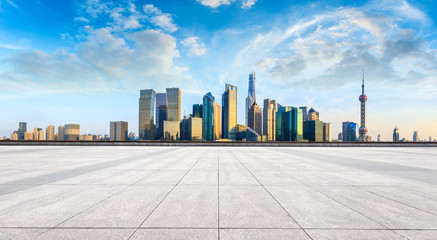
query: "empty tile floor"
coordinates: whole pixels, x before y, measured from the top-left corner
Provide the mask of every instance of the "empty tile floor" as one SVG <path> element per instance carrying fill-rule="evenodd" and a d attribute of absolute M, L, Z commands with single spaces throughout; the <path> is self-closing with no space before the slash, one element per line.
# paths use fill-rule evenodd
<path fill-rule="evenodd" d="M 437 239 L 437 148 L 290 148 L 248 147 L 120 147 L 96 146 L 70 147 L 66 146 L 0 146 L 0 239 L 242 239 Z"/>

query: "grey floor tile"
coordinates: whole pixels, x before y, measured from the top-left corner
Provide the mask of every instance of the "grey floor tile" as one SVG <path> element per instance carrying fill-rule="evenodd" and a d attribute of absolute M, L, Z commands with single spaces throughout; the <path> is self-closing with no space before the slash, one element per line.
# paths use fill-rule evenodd
<path fill-rule="evenodd" d="M 134 229 L 52 229 L 36 238 L 38 240 L 81 240 L 85 239 L 90 240 L 114 240 L 127 239 L 133 233 Z"/>
<path fill-rule="evenodd" d="M 180 240 L 184 239 L 197 240 L 218 240 L 218 232 L 216 229 L 210 230 L 212 229 L 139 229 L 129 240 Z"/>
<path fill-rule="evenodd" d="M 330 230 L 313 230 L 307 229 L 306 232 L 315 240 L 373 240 L 377 239 L 390 240 L 400 240 L 405 238 L 398 234 L 397 234 L 390 230 L 334 230 L 336 229 Z"/>
<path fill-rule="evenodd" d="M 38 236 L 44 232 L 48 230 L 44 229 L 4 229 L 0 228 L 0 239 L 5 240 L 11 240 L 26 239 L 30 239 L 34 238 Z"/>
<path fill-rule="evenodd" d="M 296 239 L 297 240 L 310 240 L 310 238 L 303 230 L 297 229 L 221 229 L 220 232 L 220 239 L 223 240 L 263 240 L 267 239 L 284 240 Z"/>
<path fill-rule="evenodd" d="M 437 238 L 437 230 L 396 230 L 394 231 L 405 237 L 411 240 L 436 240 Z"/>

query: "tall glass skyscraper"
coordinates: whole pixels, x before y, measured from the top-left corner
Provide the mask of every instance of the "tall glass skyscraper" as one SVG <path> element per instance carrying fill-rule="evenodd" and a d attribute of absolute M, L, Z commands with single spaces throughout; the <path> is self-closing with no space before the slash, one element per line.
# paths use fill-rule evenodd
<path fill-rule="evenodd" d="M 256 101 L 255 90 L 255 72 L 252 72 L 249 76 L 248 92 L 248 96 L 246 99 L 246 113 L 245 111 L 246 120 L 245 124 L 248 125 L 248 114 L 249 110 Z"/>
<path fill-rule="evenodd" d="M 302 109 L 297 108 L 293 107 L 280 107 L 276 115 L 276 141 L 303 141 L 303 134 Z"/>
<path fill-rule="evenodd" d="M 343 122 L 342 125 L 342 129 L 343 141 L 356 141 L 358 140 L 357 136 L 358 124 L 353 122 L 349 122 L 349 121 L 347 122 Z"/>
<path fill-rule="evenodd" d="M 156 122 L 155 135 L 155 139 L 161 139 L 163 136 L 163 122 L 168 119 L 167 118 L 167 97 L 166 93 L 156 93 Z"/>
<path fill-rule="evenodd" d="M 198 118 L 202 118 L 203 116 L 203 108 L 202 104 L 194 104 L 193 107 L 193 115 L 191 116 Z"/>
<path fill-rule="evenodd" d="M 213 141 L 214 139 L 214 101 L 215 99 L 213 95 L 209 92 L 203 97 L 203 112 L 202 125 L 203 139 L 207 141 Z"/>
<path fill-rule="evenodd" d="M 27 123 L 25 122 L 19 122 L 18 137 L 19 140 L 24 140 L 24 133 L 27 132 Z"/>
<path fill-rule="evenodd" d="M 222 138 L 227 139 L 229 139 L 229 131 L 237 125 L 237 87 L 226 83 L 225 87 L 225 91 L 222 95 Z"/>
<path fill-rule="evenodd" d="M 215 102 L 214 103 L 214 136 L 216 140 L 221 138 L 221 108 L 219 104 Z"/>
<path fill-rule="evenodd" d="M 265 99 L 264 101 L 263 114 L 263 135 L 266 135 L 267 141 L 275 141 L 276 139 L 276 117 L 277 107 L 276 100 Z"/>
<path fill-rule="evenodd" d="M 397 127 L 397 125 L 393 131 L 393 142 L 399 142 L 400 140 L 399 129 Z"/>
<path fill-rule="evenodd" d="M 304 134 L 303 138 L 311 142 L 320 142 L 324 141 L 323 138 L 324 134 L 323 131 L 324 127 L 323 126 L 323 122 L 318 120 L 312 120 L 308 121 L 304 121 L 303 126 L 304 132 Z"/>
<path fill-rule="evenodd" d="M 181 121 L 181 92 L 179 88 L 168 88 L 166 89 L 167 97 L 167 121 Z"/>
<path fill-rule="evenodd" d="M 139 140 L 155 140 L 155 134 L 154 115 L 156 96 L 156 92 L 152 89 L 145 90 L 140 90 L 139 107 Z"/>

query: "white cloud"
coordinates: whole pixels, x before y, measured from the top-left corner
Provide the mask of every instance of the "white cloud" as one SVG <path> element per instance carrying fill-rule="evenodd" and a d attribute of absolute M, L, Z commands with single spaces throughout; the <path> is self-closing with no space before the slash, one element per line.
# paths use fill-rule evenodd
<path fill-rule="evenodd" d="M 157 8 L 151 4 L 145 4 L 143 8 L 144 11 L 148 16 L 149 21 L 156 26 L 157 26 L 169 32 L 174 32 L 178 30 L 178 28 L 173 22 L 172 16 L 171 15 L 167 13 L 163 13 Z"/>
<path fill-rule="evenodd" d="M 205 6 L 213 8 L 216 8 L 222 5 L 229 5 L 231 4 L 231 0 L 196 0 L 200 3 Z"/>
<path fill-rule="evenodd" d="M 242 0 L 242 8 L 245 9 L 251 8 L 254 4 L 255 6 L 255 4 L 257 0 Z"/>
<path fill-rule="evenodd" d="M 89 23 L 89 20 L 87 18 L 83 17 L 76 17 L 75 16 L 74 21 L 78 21 L 82 22 Z"/>
<path fill-rule="evenodd" d="M 10 0 L 6 0 L 7 4 L 8 3 L 15 8 L 17 8 L 18 10 L 19 7 L 14 1 Z"/>
<path fill-rule="evenodd" d="M 182 41 L 181 40 L 181 44 L 189 48 L 190 54 L 191 55 L 195 55 L 197 56 L 204 55 L 206 52 L 205 44 L 201 43 L 198 42 L 199 38 L 195 36 L 194 37 L 190 37 L 185 39 Z"/>

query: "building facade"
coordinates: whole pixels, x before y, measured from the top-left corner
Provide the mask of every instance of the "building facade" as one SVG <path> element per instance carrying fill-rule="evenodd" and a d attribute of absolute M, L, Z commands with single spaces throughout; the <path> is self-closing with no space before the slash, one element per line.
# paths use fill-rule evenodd
<path fill-rule="evenodd" d="M 419 135 L 417 131 L 414 131 L 413 138 L 413 142 L 419 142 L 420 140 Z"/>
<path fill-rule="evenodd" d="M 324 125 L 322 121 L 316 120 L 312 120 L 310 121 L 304 121 L 303 126 L 303 139 L 307 140 L 311 142 L 320 142 L 324 141 L 323 135 L 324 135 L 323 129 L 324 131 Z"/>
<path fill-rule="evenodd" d="M 234 141 L 261 141 L 261 137 L 259 134 L 249 127 L 244 125 L 238 124 L 233 128 L 232 128 L 230 132 L 229 133 L 229 140 Z"/>
<path fill-rule="evenodd" d="M 80 132 L 80 125 L 78 124 L 66 124 L 64 127 L 64 140 L 71 141 L 75 141 L 79 140 Z"/>
<path fill-rule="evenodd" d="M 215 99 L 213 95 L 209 92 L 203 97 L 203 111 L 202 109 L 203 114 L 202 123 L 202 127 L 203 139 L 206 141 L 214 141 L 214 103 Z"/>
<path fill-rule="evenodd" d="M 128 126 L 128 122 L 122 121 L 116 121 L 118 122 L 113 121 L 115 122 L 110 122 L 110 141 L 125 141 L 129 140 Z"/>
<path fill-rule="evenodd" d="M 203 116 L 203 105 L 201 104 L 194 104 L 193 107 L 193 111 L 192 116 L 196 118 L 202 118 Z"/>
<path fill-rule="evenodd" d="M 18 135 L 18 139 L 20 140 L 24 140 L 24 133 L 27 132 L 27 123 L 25 122 L 19 122 Z"/>
<path fill-rule="evenodd" d="M 276 141 L 303 141 L 303 124 L 302 109 L 293 107 L 280 107 L 277 112 L 276 117 Z"/>
<path fill-rule="evenodd" d="M 64 139 L 64 133 L 65 127 L 61 125 L 61 126 L 58 127 L 58 139 L 56 140 L 60 141 L 63 141 Z"/>
<path fill-rule="evenodd" d="M 393 131 L 393 142 L 398 142 L 400 141 L 399 130 L 397 127 L 397 125 Z"/>
<path fill-rule="evenodd" d="M 248 116 L 248 127 L 249 127 L 259 134 L 261 137 L 262 135 L 262 112 L 260 108 L 257 104 L 255 101 L 249 109 Z"/>
<path fill-rule="evenodd" d="M 342 140 L 346 142 L 350 141 L 354 142 L 358 140 L 357 133 L 358 124 L 353 122 L 351 122 L 347 121 L 349 122 L 343 122 L 342 127 L 342 135 L 343 139 Z"/>
<path fill-rule="evenodd" d="M 189 117 L 185 116 L 180 125 L 181 140 L 193 141 L 197 141 L 202 140 L 202 118 L 193 117 Z"/>
<path fill-rule="evenodd" d="M 167 141 L 176 141 L 180 140 L 181 135 L 180 132 L 180 121 L 164 121 L 164 129 L 163 127 L 164 134 L 163 139 Z"/>
<path fill-rule="evenodd" d="M 153 89 L 149 89 L 145 90 L 140 90 L 139 107 L 139 140 L 154 140 L 155 138 L 154 112 L 155 108 L 156 94 Z"/>
<path fill-rule="evenodd" d="M 217 140 L 221 138 L 221 108 L 219 104 L 215 102 L 214 103 L 214 139 Z"/>
<path fill-rule="evenodd" d="M 155 139 L 161 139 L 163 135 L 163 121 L 167 120 L 167 97 L 166 93 L 156 93 L 156 118 L 155 135 Z"/>
<path fill-rule="evenodd" d="M 41 141 L 44 140 L 44 131 L 40 128 L 34 128 L 34 132 L 33 130 L 34 135 L 33 140 Z"/>
<path fill-rule="evenodd" d="M 46 140 L 50 141 L 54 141 L 55 140 L 54 136 L 55 136 L 54 130 L 54 126 L 53 125 L 49 125 L 46 129 Z"/>
<path fill-rule="evenodd" d="M 332 140 L 331 123 L 323 123 L 323 141 L 326 142 L 331 142 Z"/>
<path fill-rule="evenodd" d="M 246 99 L 246 109 L 245 114 L 246 120 L 245 124 L 248 125 L 249 110 L 256 101 L 255 90 L 255 72 L 253 72 L 249 75 L 248 90 L 248 96 Z"/>
<path fill-rule="evenodd" d="M 225 87 L 225 91 L 222 96 L 222 130 L 221 128 L 222 134 L 222 138 L 227 139 L 229 139 L 229 134 L 230 130 L 234 128 L 237 124 L 237 87 L 226 83 Z"/>
<path fill-rule="evenodd" d="M 166 89 L 167 99 L 167 120 L 165 121 L 170 121 L 179 122 L 181 119 L 181 92 L 179 88 L 168 88 Z"/>
<path fill-rule="evenodd" d="M 265 135 L 267 141 L 275 141 L 276 139 L 276 117 L 277 107 L 276 100 L 265 99 L 264 101 L 263 110 L 263 122 L 262 120 L 263 128 L 262 135 Z"/>

